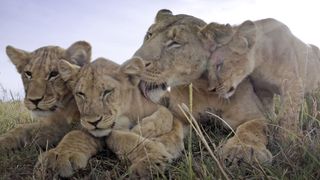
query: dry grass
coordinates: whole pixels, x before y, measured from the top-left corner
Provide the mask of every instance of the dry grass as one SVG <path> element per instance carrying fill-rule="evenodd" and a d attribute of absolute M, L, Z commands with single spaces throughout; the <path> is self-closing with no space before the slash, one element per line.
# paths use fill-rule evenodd
<path fill-rule="evenodd" d="M 320 179 L 320 123 L 318 119 L 318 106 L 320 104 L 317 100 L 318 98 L 308 97 L 301 115 L 301 125 L 305 133 L 305 141 L 292 144 L 283 145 L 274 141 L 273 133 L 276 126 L 271 121 L 269 135 L 270 142 L 268 147 L 274 155 L 274 159 L 272 165 L 245 165 L 232 170 L 223 167 L 230 179 L 316 179 Z M 185 145 L 186 149 L 183 155 L 169 166 L 164 175 L 155 175 L 155 179 L 223 179 L 224 176 L 219 169 L 218 164 L 214 159 L 208 148 L 208 146 L 219 160 L 216 149 L 220 142 L 224 140 L 233 133 L 221 125 L 221 121 L 211 117 L 204 120 L 198 128 L 202 129 L 203 137 L 199 139 L 194 130 L 189 137 L 186 138 Z M 127 174 L 128 162 L 119 161 L 111 152 L 106 150 L 90 160 L 89 164 L 87 168 L 78 172 L 70 179 L 125 179 Z M 34 146 L 27 146 L 23 151 L 12 153 L 8 155 L 0 154 L 0 179 L 32 179 L 32 175 L 33 167 L 36 162 L 39 152 Z M 28 112 L 19 101 L 4 102 L 0 100 L 0 132 L 1 134 L 12 128 L 17 124 L 32 122 L 33 120 Z M 203 145 L 204 139 L 208 145 Z"/>

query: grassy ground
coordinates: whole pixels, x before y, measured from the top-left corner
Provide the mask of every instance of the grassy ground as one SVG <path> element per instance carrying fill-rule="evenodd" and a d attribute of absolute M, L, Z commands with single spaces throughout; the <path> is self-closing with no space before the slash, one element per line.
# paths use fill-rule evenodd
<path fill-rule="evenodd" d="M 306 101 L 305 105 L 301 114 L 301 124 L 305 133 L 305 141 L 286 145 L 280 144 L 273 140 L 273 133 L 276 126 L 270 123 L 269 137 L 270 141 L 268 147 L 272 152 L 274 159 L 271 165 L 245 165 L 235 169 L 230 169 L 224 168 L 231 179 L 316 179 L 320 179 L 320 122 L 317 118 L 318 114 L 318 103 L 310 96 Z M 162 175 L 156 176 L 155 179 L 220 179 L 223 177 L 215 161 L 195 133 L 192 133 L 185 141 L 186 150 L 182 156 L 170 165 L 164 176 Z M 88 167 L 84 170 L 78 171 L 72 179 L 125 179 L 127 174 L 128 163 L 117 160 L 113 154 L 106 150 L 90 160 Z M 32 179 L 32 175 L 33 167 L 36 162 L 39 153 L 35 147 L 31 146 L 27 146 L 24 150 L 7 155 L 3 154 L 0 155 L 0 179 Z M 0 101 L 0 135 L 13 127 L 17 124 L 32 122 L 33 120 L 28 112 L 19 101 L 3 102 Z M 220 126 L 220 123 L 211 123 L 216 121 L 209 119 L 201 124 L 208 136 L 207 141 L 216 156 L 215 146 L 219 146 L 219 142 L 225 140 L 227 136 L 231 135 L 229 131 Z"/>

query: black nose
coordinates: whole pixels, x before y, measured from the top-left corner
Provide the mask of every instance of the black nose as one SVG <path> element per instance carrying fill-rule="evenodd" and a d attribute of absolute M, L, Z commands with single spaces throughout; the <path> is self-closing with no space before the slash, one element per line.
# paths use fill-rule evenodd
<path fill-rule="evenodd" d="M 39 102 L 44 98 L 42 97 L 38 99 L 29 99 L 29 101 L 31 101 L 36 107 L 39 103 Z"/>
<path fill-rule="evenodd" d="M 90 124 L 94 126 L 95 128 L 102 119 L 102 117 L 101 117 L 94 122 L 87 122 Z"/>

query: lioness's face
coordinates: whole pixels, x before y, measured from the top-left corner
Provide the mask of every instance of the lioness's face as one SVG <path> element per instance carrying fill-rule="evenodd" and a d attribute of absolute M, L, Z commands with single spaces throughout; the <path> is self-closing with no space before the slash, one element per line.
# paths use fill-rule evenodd
<path fill-rule="evenodd" d="M 104 59 L 98 59 L 92 63 L 84 66 L 82 68 L 71 65 L 65 62 L 59 64 L 64 67 L 59 68 L 59 71 L 70 86 L 73 92 L 80 113 L 81 125 L 85 128 L 93 135 L 98 137 L 107 136 L 111 131 L 118 117 L 122 114 L 123 106 L 127 91 L 127 86 L 122 83 L 120 79 L 119 73 L 117 73 L 119 66 L 111 61 Z M 64 73 L 70 73 L 67 75 Z"/>
<path fill-rule="evenodd" d="M 207 60 L 210 55 L 209 49 L 204 43 L 203 37 L 199 34 L 202 27 L 206 25 L 202 20 L 186 15 L 172 15 L 170 11 L 163 12 L 165 17 L 161 17 L 161 11 L 158 13 L 155 24 L 150 27 L 147 33 L 144 41 L 141 47 L 135 52 L 133 59 L 138 58 L 143 59 L 145 66 L 145 70 L 142 75 L 143 91 L 148 91 L 156 89 L 166 89 L 167 85 L 172 87 L 180 85 L 188 84 L 197 79 L 202 75 L 206 68 Z"/>
<path fill-rule="evenodd" d="M 27 108 L 33 112 L 37 116 L 46 116 L 54 112 L 60 108 L 63 108 L 65 102 L 70 100 L 72 94 L 67 88 L 58 71 L 58 63 L 62 58 L 67 59 L 75 64 L 77 59 L 72 58 L 72 54 L 79 49 L 84 56 L 79 59 L 84 62 L 89 61 L 91 52 L 89 43 L 83 42 L 79 42 L 70 47 L 71 48 L 78 47 L 71 52 L 56 46 L 49 46 L 40 48 L 31 53 L 9 46 L 6 49 L 7 54 L 12 62 L 16 67 L 21 76 L 25 91 L 25 95 L 24 102 Z M 86 47 L 78 46 L 81 44 Z"/>

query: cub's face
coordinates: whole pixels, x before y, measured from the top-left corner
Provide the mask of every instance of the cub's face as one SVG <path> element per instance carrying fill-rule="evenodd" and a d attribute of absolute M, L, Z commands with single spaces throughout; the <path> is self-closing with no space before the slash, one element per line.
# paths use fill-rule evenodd
<path fill-rule="evenodd" d="M 160 10 L 156 17 L 156 22 L 149 29 L 145 37 L 145 39 L 141 47 L 135 52 L 133 59 L 143 59 L 145 66 L 145 70 L 142 76 L 143 91 L 147 94 L 150 94 L 149 91 L 164 90 L 169 86 L 175 86 L 188 84 L 197 79 L 203 74 L 206 69 L 207 61 L 210 55 L 210 49 L 214 42 L 207 38 L 205 36 L 201 31 L 206 24 L 202 20 L 186 15 L 174 15 L 168 10 Z"/>
<path fill-rule="evenodd" d="M 219 96 L 227 99 L 234 94 L 237 87 L 243 79 L 245 79 L 250 72 L 250 66 L 251 68 L 250 62 L 247 57 L 247 53 L 243 53 L 235 51 L 233 51 L 230 47 L 226 46 L 217 49 L 214 53 L 211 60 L 208 63 L 208 70 L 209 90 L 216 92 Z"/>
<path fill-rule="evenodd" d="M 128 109 L 126 108 L 132 106 L 127 103 L 132 85 L 128 84 L 129 80 L 126 75 L 120 72 L 120 66 L 109 60 L 101 58 L 81 68 L 64 61 L 59 64 L 59 71 L 63 78 L 72 89 L 80 113 L 82 126 L 88 130 L 93 135 L 98 137 L 107 136 L 111 131 L 115 124 L 117 119 Z"/>
<path fill-rule="evenodd" d="M 28 109 L 32 111 L 35 116 L 47 116 L 56 111 L 64 107 L 64 104 L 72 98 L 72 95 L 61 78 L 58 69 L 58 62 L 62 59 L 68 59 L 69 62 L 73 63 L 77 63 L 80 65 L 89 62 L 91 54 L 91 48 L 89 44 L 85 42 L 77 42 L 68 49 L 66 50 L 56 46 L 48 46 L 40 48 L 32 52 L 28 52 L 9 46 L 7 47 L 6 52 L 12 62 L 16 67 L 21 76 L 23 82 L 25 93 L 24 103 Z"/>
<path fill-rule="evenodd" d="M 220 32 L 220 36 L 216 36 L 216 40 L 218 43 L 218 39 L 227 40 L 218 47 L 213 53 L 208 63 L 208 73 L 209 85 L 208 89 L 211 91 L 215 91 L 218 95 L 225 98 L 229 98 L 234 94 L 237 87 L 253 70 L 255 65 L 255 59 L 253 56 L 253 48 L 255 44 L 256 34 L 256 29 L 255 24 L 251 21 L 246 21 L 236 28 L 235 26 L 233 31 L 228 31 L 226 27 L 224 32 Z"/>

